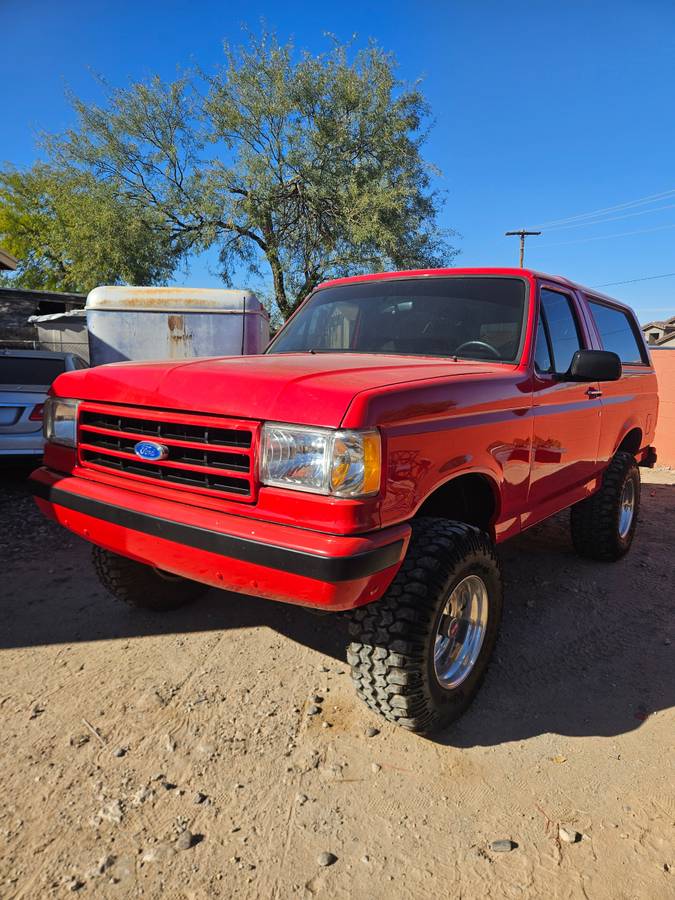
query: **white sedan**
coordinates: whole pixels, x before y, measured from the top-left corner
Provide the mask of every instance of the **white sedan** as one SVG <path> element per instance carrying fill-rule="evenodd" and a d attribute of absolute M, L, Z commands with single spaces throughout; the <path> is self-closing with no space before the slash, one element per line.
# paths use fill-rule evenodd
<path fill-rule="evenodd" d="M 0 350 L 0 457 L 40 457 L 43 451 L 42 420 L 43 408 L 50 385 L 60 373 L 88 367 L 76 354 L 34 350 Z"/>

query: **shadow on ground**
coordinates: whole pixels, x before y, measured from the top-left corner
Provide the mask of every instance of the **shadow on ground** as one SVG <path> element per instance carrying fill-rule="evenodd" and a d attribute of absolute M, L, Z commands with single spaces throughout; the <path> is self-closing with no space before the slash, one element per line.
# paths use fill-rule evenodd
<path fill-rule="evenodd" d="M 637 728 L 650 715 L 675 703 L 675 663 L 672 606 L 675 567 L 672 550 L 675 545 L 675 485 L 645 485 L 638 539 L 630 555 L 618 563 L 607 565 L 580 560 L 572 552 L 564 513 L 504 545 L 502 550 L 507 600 L 502 632 L 495 659 L 472 709 L 452 728 L 435 740 L 453 746 L 494 745 L 548 732 L 573 735 L 617 735 Z M 29 496 L 21 470 L 0 472 L 0 507 L 3 590 L 0 605 L 0 649 L 167 634 L 266 627 L 319 652 L 344 662 L 347 628 L 344 616 L 316 616 L 302 609 L 213 590 L 192 607 L 162 615 L 132 611 L 108 599 L 95 580 L 89 561 L 89 546 L 41 517 Z"/>

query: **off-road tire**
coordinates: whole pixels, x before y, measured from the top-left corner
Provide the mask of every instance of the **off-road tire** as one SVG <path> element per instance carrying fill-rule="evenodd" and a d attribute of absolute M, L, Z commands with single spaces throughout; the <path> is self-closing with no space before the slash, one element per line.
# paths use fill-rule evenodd
<path fill-rule="evenodd" d="M 639 469 L 633 455 L 628 452 L 618 452 L 611 460 L 604 473 L 600 489 L 590 497 L 572 506 L 570 514 L 571 536 L 575 551 L 582 557 L 603 561 L 616 561 L 628 552 L 632 543 L 637 525 L 640 500 L 640 478 Z M 621 502 L 625 484 L 628 479 L 633 479 L 635 483 L 633 518 L 628 533 L 622 538 L 619 529 Z"/>
<path fill-rule="evenodd" d="M 103 587 L 117 599 L 132 607 L 160 612 L 174 610 L 195 600 L 209 589 L 207 585 L 190 580 L 162 573 L 157 569 L 94 545 L 93 550 L 93 564 L 99 580 Z"/>
<path fill-rule="evenodd" d="M 351 642 L 346 653 L 357 693 L 373 711 L 414 732 L 429 733 L 443 729 L 462 714 L 474 698 L 482 682 L 497 639 L 502 609 L 502 583 L 499 563 L 488 535 L 473 526 L 441 518 L 422 518 L 413 522 L 413 533 L 403 565 L 383 598 L 352 613 L 350 625 Z M 437 629 L 447 598 L 458 583 L 471 574 L 479 574 L 488 591 L 488 618 L 482 648 L 467 679 L 454 689 L 444 688 L 435 674 L 434 648 Z"/>

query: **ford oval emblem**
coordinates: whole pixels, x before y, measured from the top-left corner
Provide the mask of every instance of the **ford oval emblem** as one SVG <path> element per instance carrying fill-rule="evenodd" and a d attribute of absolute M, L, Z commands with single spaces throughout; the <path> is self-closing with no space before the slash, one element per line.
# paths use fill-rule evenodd
<path fill-rule="evenodd" d="M 167 458 L 169 451 L 167 446 L 165 445 L 150 441 L 140 441 L 134 445 L 134 452 L 140 459 L 151 461 L 159 461 Z"/>

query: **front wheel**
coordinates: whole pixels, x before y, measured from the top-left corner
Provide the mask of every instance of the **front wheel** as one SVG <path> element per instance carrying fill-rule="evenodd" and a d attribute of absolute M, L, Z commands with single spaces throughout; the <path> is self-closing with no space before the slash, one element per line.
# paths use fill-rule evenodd
<path fill-rule="evenodd" d="M 476 695 L 483 679 L 496 642 L 502 612 L 502 586 L 500 569 L 492 543 L 486 534 L 467 524 L 438 518 L 423 518 L 413 522 L 413 534 L 403 565 L 383 598 L 354 612 L 350 628 L 352 640 L 348 648 L 348 658 L 357 692 L 369 707 L 391 721 L 416 732 L 430 733 L 444 728 L 461 715 Z"/>
<path fill-rule="evenodd" d="M 158 612 L 174 610 L 196 599 L 209 589 L 207 585 L 180 577 L 114 553 L 98 546 L 93 546 L 93 563 L 100 583 L 116 598 L 132 607 L 146 609 Z"/>
<path fill-rule="evenodd" d="M 574 548 L 580 556 L 602 561 L 616 561 L 629 551 L 634 537 L 639 510 L 641 482 L 638 466 L 632 454 L 627 452 L 618 452 L 611 460 L 604 473 L 600 489 L 590 497 L 574 505 L 571 509 L 571 535 Z"/>

